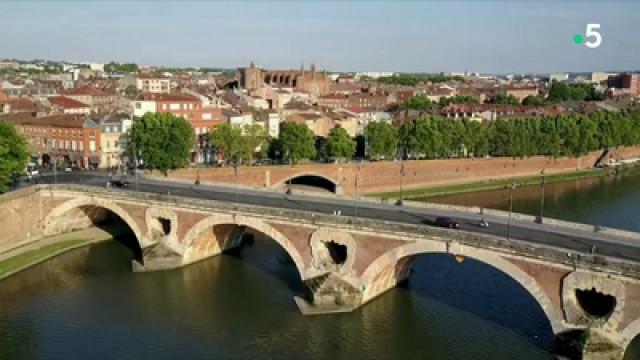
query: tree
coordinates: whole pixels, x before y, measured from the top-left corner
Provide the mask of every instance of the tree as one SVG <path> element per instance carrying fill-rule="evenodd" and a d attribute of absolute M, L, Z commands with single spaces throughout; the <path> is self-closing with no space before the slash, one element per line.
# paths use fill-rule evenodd
<path fill-rule="evenodd" d="M 274 144 L 276 148 L 283 160 L 290 160 L 294 163 L 296 163 L 303 159 L 309 159 L 316 156 L 315 139 L 314 133 L 304 124 L 300 124 L 285 122 L 280 125 L 280 132 L 278 141 Z"/>
<path fill-rule="evenodd" d="M 222 153 L 225 163 L 233 159 L 237 161 L 246 149 L 242 142 L 242 131 L 239 127 L 235 127 L 230 124 L 226 123 L 217 126 L 210 134 L 210 139 L 213 146 L 217 152 Z"/>
<path fill-rule="evenodd" d="M 356 147 L 356 143 L 349 135 L 345 129 L 339 126 L 335 126 L 329 133 L 323 146 L 322 151 L 325 157 L 329 158 L 344 159 L 351 159 L 355 153 Z"/>
<path fill-rule="evenodd" d="M 0 121 L 0 192 L 6 191 L 8 185 L 16 175 L 20 174 L 26 169 L 30 155 L 25 138 L 17 132 L 14 126 L 1 120 Z"/>
<path fill-rule="evenodd" d="M 372 122 L 367 125 L 365 129 L 366 148 L 367 156 L 375 158 L 385 157 L 388 158 L 393 158 L 397 152 L 398 144 L 398 131 L 391 124 L 384 122 Z"/>
<path fill-rule="evenodd" d="M 251 164 L 254 155 L 257 151 L 261 151 L 265 149 L 265 144 L 268 139 L 268 135 L 263 127 L 254 123 L 253 125 L 244 125 L 244 133 L 241 140 L 242 147 L 242 151 L 244 158 L 248 159 Z"/>
<path fill-rule="evenodd" d="M 195 134 L 193 128 L 184 118 L 175 116 L 169 113 L 146 113 L 141 120 L 135 122 L 128 132 L 127 152 L 133 157 L 134 151 L 138 153 L 137 158 L 142 160 L 145 166 L 151 170 L 155 169 L 161 171 L 166 175 L 168 170 L 186 166 L 190 160 L 190 155 L 195 143 Z"/>
<path fill-rule="evenodd" d="M 530 95 L 523 99 L 522 103 L 523 105 L 532 106 L 541 106 L 545 104 L 545 103 L 544 99 L 538 98 L 540 97 Z"/>
<path fill-rule="evenodd" d="M 500 92 L 495 96 L 487 100 L 486 103 L 497 104 L 503 104 L 518 105 L 521 103 L 520 102 L 517 97 L 516 97 L 512 95 L 507 95 L 504 93 Z"/>

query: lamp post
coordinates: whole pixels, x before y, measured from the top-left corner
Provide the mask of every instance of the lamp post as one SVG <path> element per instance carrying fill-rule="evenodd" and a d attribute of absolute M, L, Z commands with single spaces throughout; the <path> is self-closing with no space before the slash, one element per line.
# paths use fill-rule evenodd
<path fill-rule="evenodd" d="M 236 161 L 234 165 L 235 179 L 235 202 L 238 203 L 239 203 L 239 193 L 238 174 L 238 169 L 241 159 L 238 155 L 236 158 Z"/>
<path fill-rule="evenodd" d="M 507 240 L 510 240 L 510 235 L 512 218 L 513 202 L 513 191 L 516 189 L 517 185 L 514 180 L 510 188 L 509 197 L 509 213 L 507 229 Z"/>
<path fill-rule="evenodd" d="M 135 138 L 132 131 L 131 138 L 132 145 L 133 151 L 134 168 L 135 186 L 135 190 L 137 193 L 139 189 L 138 178 L 138 167 L 137 152 L 135 144 Z"/>
<path fill-rule="evenodd" d="M 539 225 L 543 223 L 543 211 L 544 207 L 545 187 L 545 169 L 543 168 L 541 172 L 541 194 L 539 210 L 539 214 L 537 218 L 536 217 L 536 221 Z"/>
<path fill-rule="evenodd" d="M 403 181 L 405 173 L 404 164 L 404 158 L 405 148 L 403 148 L 400 161 L 401 162 L 400 173 L 400 193 L 399 198 L 397 202 L 397 205 L 402 206 L 403 204 Z"/>
<path fill-rule="evenodd" d="M 359 181 L 360 167 L 361 163 L 360 162 L 357 166 L 357 170 L 355 178 L 355 188 L 354 207 L 354 217 L 356 217 L 357 219 L 358 213 L 358 202 L 357 204 L 358 198 L 358 189 Z"/>

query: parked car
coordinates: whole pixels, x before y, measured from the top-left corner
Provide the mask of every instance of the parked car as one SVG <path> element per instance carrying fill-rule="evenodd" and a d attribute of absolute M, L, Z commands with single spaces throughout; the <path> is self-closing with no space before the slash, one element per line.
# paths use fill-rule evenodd
<path fill-rule="evenodd" d="M 437 217 L 435 220 L 435 225 L 439 227 L 443 227 L 452 229 L 459 228 L 460 224 L 456 221 L 451 218 L 447 217 Z"/>

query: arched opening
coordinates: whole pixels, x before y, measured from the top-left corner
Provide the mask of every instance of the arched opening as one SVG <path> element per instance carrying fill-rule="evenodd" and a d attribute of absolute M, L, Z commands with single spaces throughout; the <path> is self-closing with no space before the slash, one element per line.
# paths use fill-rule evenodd
<path fill-rule="evenodd" d="M 397 288 L 381 298 L 389 296 L 394 298 L 394 308 L 406 306 L 401 303 L 411 304 L 421 322 L 430 323 L 432 327 L 443 329 L 455 327 L 452 331 L 453 337 L 465 333 L 466 338 L 458 340 L 468 342 L 480 342 L 483 337 L 490 333 L 517 341 L 524 341 L 535 348 L 552 351 L 555 345 L 554 328 L 548 310 L 538 297 L 538 292 L 524 287 L 523 280 L 500 264 L 494 264 L 484 259 L 479 260 L 468 256 L 460 256 L 434 251 L 417 251 L 407 252 L 369 274 L 365 271 L 363 284 L 368 283 L 371 288 L 366 290 L 376 292 L 374 288 L 379 287 L 380 293 L 397 284 Z M 473 332 L 462 329 L 466 327 L 474 328 Z"/>
<path fill-rule="evenodd" d="M 306 174 L 293 177 L 286 181 L 284 187 L 285 191 L 315 192 L 326 193 L 337 193 L 337 184 L 325 177 L 311 174 Z"/>
<path fill-rule="evenodd" d="M 130 250 L 131 258 L 143 264 L 142 248 L 137 237 L 136 230 L 132 227 L 130 222 L 124 219 L 115 211 L 104 206 L 85 204 L 81 204 L 75 207 L 64 205 L 54 210 L 45 220 L 46 232 L 51 235 L 69 233 L 75 231 L 89 229 L 93 227 L 101 230 L 111 236 L 113 240 L 123 245 Z M 82 239 L 90 241 L 95 239 Z"/>
<path fill-rule="evenodd" d="M 305 294 L 305 289 L 299 270 L 300 264 L 296 254 L 291 254 L 282 243 L 282 239 L 276 240 L 263 231 L 248 226 L 226 223 L 220 223 L 209 226 L 197 235 L 188 247 L 185 256 L 189 262 L 193 259 L 209 259 L 205 261 L 213 263 L 220 263 L 224 266 L 234 270 L 239 281 L 255 284 L 259 282 L 269 283 L 282 290 L 285 286 L 288 290 L 287 300 L 290 306 L 296 306 L 290 301 L 292 296 Z M 223 256 L 212 256 L 221 252 Z M 241 276 L 247 278 L 242 280 Z"/>
<path fill-rule="evenodd" d="M 640 334 L 636 335 L 629 344 L 625 351 L 623 359 L 626 360 L 635 360 L 640 359 Z"/>
<path fill-rule="evenodd" d="M 336 265 L 343 265 L 347 258 L 347 246 L 333 241 L 329 241 L 324 243 L 328 251 L 332 261 Z"/>
<path fill-rule="evenodd" d="M 584 311 L 591 316 L 598 318 L 604 318 L 609 316 L 614 310 L 617 302 L 615 297 L 611 295 L 601 293 L 594 288 L 586 290 L 580 289 L 575 290 L 576 299 L 578 300 L 579 304 Z"/>

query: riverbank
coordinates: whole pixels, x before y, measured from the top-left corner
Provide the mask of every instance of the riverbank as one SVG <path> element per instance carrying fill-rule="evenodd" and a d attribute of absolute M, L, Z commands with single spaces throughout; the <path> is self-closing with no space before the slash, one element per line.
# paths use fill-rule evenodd
<path fill-rule="evenodd" d="M 427 187 L 407 190 L 403 192 L 403 198 L 408 199 L 421 198 L 470 192 L 501 189 L 508 188 L 514 182 L 519 186 L 528 186 L 539 185 L 541 181 L 541 176 L 523 176 L 519 177 L 513 177 L 496 180 L 492 180 L 450 185 Z M 548 175 L 545 175 L 545 184 L 557 183 L 571 181 L 588 178 L 594 178 L 614 175 L 635 169 L 640 168 L 639 163 L 623 165 L 613 168 L 596 168 L 588 170 L 567 172 Z M 394 191 L 392 192 L 383 192 L 367 194 L 368 197 L 373 197 L 382 199 L 386 201 L 400 198 L 400 191 Z"/>
<path fill-rule="evenodd" d="M 77 248 L 93 244 L 99 242 L 113 239 L 113 235 L 105 230 L 94 227 L 87 229 L 45 238 L 4 252 L 0 254 L 0 281 L 21 271 L 59 255 Z"/>

